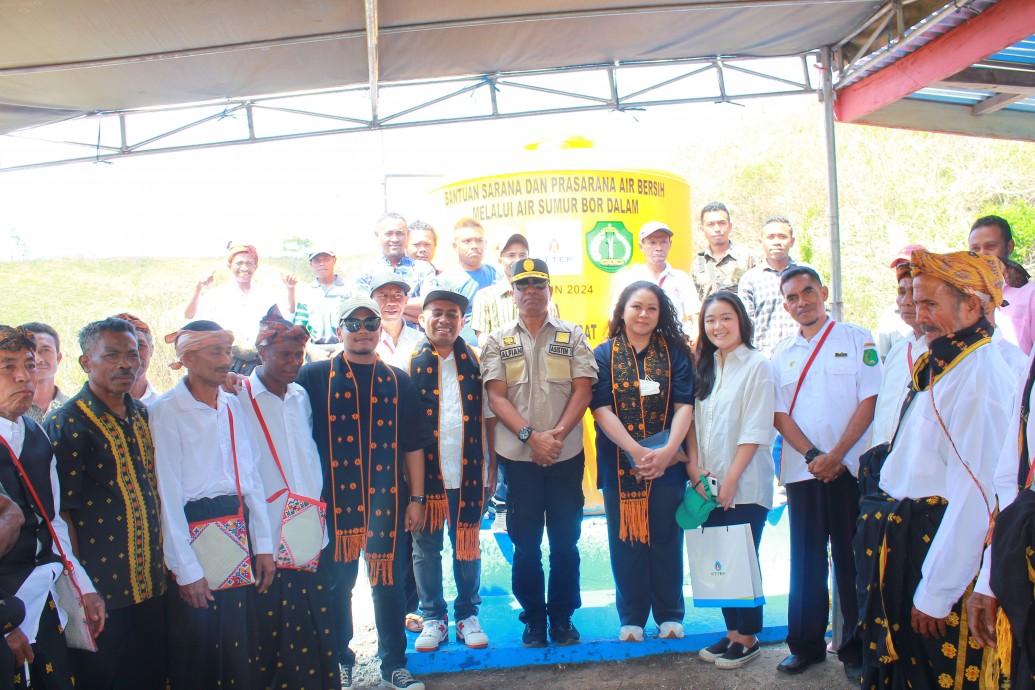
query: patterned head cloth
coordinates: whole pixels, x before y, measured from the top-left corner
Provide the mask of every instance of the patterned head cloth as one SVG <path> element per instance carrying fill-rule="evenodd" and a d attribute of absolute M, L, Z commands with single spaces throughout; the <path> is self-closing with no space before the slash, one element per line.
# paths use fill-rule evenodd
<path fill-rule="evenodd" d="M 231 241 L 227 246 L 227 260 L 228 266 L 232 261 L 233 257 L 238 254 L 243 253 L 250 255 L 255 263 L 258 264 L 259 258 L 256 248 L 252 245 L 242 244 Z"/>
<path fill-rule="evenodd" d="M 233 343 L 234 337 L 232 332 L 223 329 L 213 322 L 205 321 L 195 321 L 181 329 L 166 335 L 164 338 L 165 342 L 174 344 L 178 360 L 169 364 L 169 368 L 176 370 L 184 367 L 182 360 L 185 353 L 202 349 L 216 345 L 229 347 Z"/>
<path fill-rule="evenodd" d="M 967 294 L 976 296 L 982 301 L 987 311 L 999 306 L 1004 302 L 1002 292 L 1004 284 L 1002 265 L 998 258 L 967 251 L 962 251 L 939 254 L 929 252 L 923 249 L 916 249 L 911 254 L 911 273 L 914 278 L 921 274 L 929 275 L 950 284 Z"/>
<path fill-rule="evenodd" d="M 36 348 L 36 339 L 34 333 L 23 328 L 0 325 L 0 350 L 14 352 L 26 349 L 35 352 Z"/>
<path fill-rule="evenodd" d="M 138 333 L 144 333 L 149 335 L 151 334 L 151 330 L 148 324 L 136 316 L 127 312 L 123 312 L 115 315 L 111 318 L 118 318 L 130 322 L 135 328 Z"/>
<path fill-rule="evenodd" d="M 307 328 L 302 325 L 295 325 L 283 318 L 278 306 L 274 305 L 260 322 L 259 332 L 255 342 L 257 347 L 265 347 L 288 340 L 295 340 L 304 344 L 310 337 Z"/>

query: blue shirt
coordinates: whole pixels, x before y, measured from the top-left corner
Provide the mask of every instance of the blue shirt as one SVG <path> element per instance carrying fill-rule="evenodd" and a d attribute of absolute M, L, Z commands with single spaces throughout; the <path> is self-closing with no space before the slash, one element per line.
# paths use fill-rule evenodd
<path fill-rule="evenodd" d="M 695 380 L 695 373 L 688 356 L 682 351 L 670 347 L 671 384 L 665 428 L 670 428 L 676 404 L 694 405 L 693 391 Z M 614 411 L 611 368 L 613 340 L 608 340 L 595 348 L 594 353 L 598 368 L 598 378 L 593 387 L 593 395 L 590 405 L 591 410 L 607 407 Z M 618 488 L 617 455 L 620 450 L 599 426 L 595 423 L 596 441 L 597 480 L 598 488 Z M 685 463 L 675 463 L 654 483 L 665 485 L 681 484 L 687 480 Z M 637 360 L 640 379 L 644 378 L 645 352 L 637 352 Z"/>
<path fill-rule="evenodd" d="M 437 277 L 439 289 L 444 289 L 459 293 L 467 298 L 468 304 L 465 314 L 465 325 L 460 334 L 470 345 L 477 346 L 477 336 L 471 324 L 473 303 L 475 294 L 480 290 L 489 287 L 502 280 L 503 276 L 497 267 L 493 265 L 483 264 L 478 270 L 468 271 L 458 268 L 447 271 Z"/>

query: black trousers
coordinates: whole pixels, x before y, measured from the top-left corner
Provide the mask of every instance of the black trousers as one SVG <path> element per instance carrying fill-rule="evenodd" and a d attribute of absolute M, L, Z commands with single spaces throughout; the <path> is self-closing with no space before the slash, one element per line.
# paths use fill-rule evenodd
<path fill-rule="evenodd" d="M 581 452 L 574 457 L 547 467 L 541 467 L 531 462 L 522 462 L 505 459 L 509 484 L 507 527 L 508 534 L 515 547 L 512 574 L 512 590 L 523 611 L 521 620 L 535 624 L 545 624 L 548 617 L 551 622 L 563 623 L 581 606 L 580 581 L 580 558 L 577 544 L 581 534 L 584 500 L 582 481 L 585 463 L 585 454 Z M 541 546 L 545 526 L 550 548 L 550 570 L 548 592 L 543 568 Z"/>
<path fill-rule="evenodd" d="M 603 488 L 611 566 L 616 586 L 616 604 L 621 624 L 644 627 L 651 612 L 656 623 L 682 622 L 685 612 L 685 601 L 682 592 L 684 532 L 675 521 L 675 510 L 682 500 L 685 490 L 684 483 L 673 485 L 654 485 L 649 493 L 648 512 L 650 544 L 620 540 L 620 500 L 618 487 Z"/>
<path fill-rule="evenodd" d="M 751 528 L 755 551 L 757 556 L 764 526 L 765 526 L 769 510 L 759 504 L 742 504 L 733 506 L 728 510 L 723 510 L 720 506 L 712 511 L 703 526 L 709 527 L 748 524 Z M 763 606 L 751 607 L 752 608 L 726 607 L 721 608 L 727 631 L 734 631 L 746 636 L 758 634 L 763 628 Z"/>
<path fill-rule="evenodd" d="M 165 690 L 168 673 L 166 607 L 163 597 L 158 596 L 137 604 L 108 611 L 104 630 L 97 640 L 98 652 L 69 649 L 69 657 L 77 688 L 96 690 Z"/>
<path fill-rule="evenodd" d="M 376 585 L 371 588 L 382 676 L 387 676 L 396 669 L 406 665 L 406 646 L 405 619 L 406 611 L 404 587 L 411 536 L 404 530 L 401 513 L 396 529 L 397 535 L 393 560 L 393 585 Z M 352 605 L 352 594 L 358 577 L 360 561 L 342 562 L 334 560 L 335 545 L 333 540 L 322 552 L 318 573 L 329 590 L 331 615 L 333 624 L 335 650 L 339 664 L 353 666 L 356 660 L 355 652 L 349 648 L 354 632 Z"/>
<path fill-rule="evenodd" d="M 786 486 L 790 533 L 790 587 L 788 607 L 788 633 L 787 642 L 790 652 L 813 659 L 823 658 L 826 653 L 825 633 L 829 617 L 829 597 L 828 578 L 831 559 L 836 580 L 843 621 L 842 638 L 845 642 L 837 653 L 842 662 L 859 663 L 861 650 L 854 632 L 858 619 L 858 600 L 856 594 L 856 565 L 852 543 L 855 534 L 860 498 L 857 480 L 848 473 L 844 473 L 828 485 L 815 479 L 791 483 Z M 829 542 L 830 560 L 827 552 Z"/>

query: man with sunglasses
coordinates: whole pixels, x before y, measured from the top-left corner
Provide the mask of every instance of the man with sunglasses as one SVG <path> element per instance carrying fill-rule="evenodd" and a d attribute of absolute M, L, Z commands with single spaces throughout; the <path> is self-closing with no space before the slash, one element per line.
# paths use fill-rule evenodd
<path fill-rule="evenodd" d="M 585 462 L 581 423 L 591 398 L 597 370 L 595 359 L 581 327 L 549 316 L 550 285 L 548 265 L 540 259 L 523 259 L 512 266 L 512 284 L 519 317 L 490 334 L 482 354 L 482 374 L 491 411 L 496 415 L 495 448 L 506 469 L 509 486 L 507 531 L 515 547 L 512 577 L 513 592 L 523 610 L 519 618 L 526 624 L 522 641 L 528 648 L 547 645 L 547 632 L 557 645 L 575 644 L 581 638 L 570 617 L 580 604 L 578 547 L 584 500 L 582 481 Z M 542 565 L 541 542 L 546 524 L 550 547 L 550 578 L 548 594 Z"/>
<path fill-rule="evenodd" d="M 338 333 L 345 351 L 331 360 L 311 363 L 302 368 L 297 381 L 307 392 L 313 407 L 312 429 L 321 463 L 330 542 L 321 556 L 318 573 L 329 589 L 335 641 L 342 688 L 352 688 L 355 653 L 348 647 L 353 635 L 352 594 L 358 573 L 360 553 L 364 556 L 371 585 L 383 687 L 411 690 L 423 690 L 425 686 L 405 669 L 405 605 L 403 587 L 411 532 L 420 529 L 424 521 L 424 467 L 423 448 L 436 442 L 410 375 L 381 361 L 376 354 L 381 332 L 381 312 L 377 303 L 364 295 L 355 295 L 341 306 Z"/>

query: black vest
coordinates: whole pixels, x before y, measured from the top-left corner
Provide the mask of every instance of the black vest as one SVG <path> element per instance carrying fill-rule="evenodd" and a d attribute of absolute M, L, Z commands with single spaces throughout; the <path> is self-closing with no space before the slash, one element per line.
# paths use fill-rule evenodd
<path fill-rule="evenodd" d="M 45 522 L 39 519 L 32 496 L 18 472 L 6 447 L 0 444 L 0 482 L 11 498 L 21 509 L 24 517 L 24 523 L 13 548 L 0 559 L 0 590 L 15 593 L 36 566 L 61 561 L 53 552 L 53 541 Z M 27 416 L 23 416 L 25 427 L 25 438 L 19 460 L 37 494 L 43 502 L 47 517 L 52 520 L 54 516 L 53 493 L 50 470 L 53 453 L 51 442 L 41 427 Z"/>

